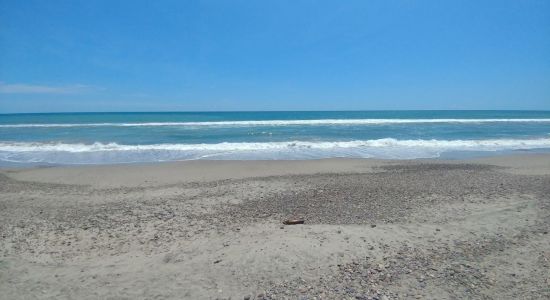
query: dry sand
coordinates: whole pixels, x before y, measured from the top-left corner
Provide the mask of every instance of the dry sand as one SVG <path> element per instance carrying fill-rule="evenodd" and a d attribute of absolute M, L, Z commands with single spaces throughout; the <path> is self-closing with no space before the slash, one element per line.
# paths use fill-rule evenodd
<path fill-rule="evenodd" d="M 423 160 L 419 161 L 391 161 L 340 159 L 300 161 L 203 161 L 132 165 L 4 169 L 0 171 L 0 299 L 237 299 L 514 299 L 549 299 L 550 294 L 550 155 L 542 154 L 478 159 L 466 161 Z M 282 221 L 294 217 L 304 218 L 305 225 L 282 226 Z"/>

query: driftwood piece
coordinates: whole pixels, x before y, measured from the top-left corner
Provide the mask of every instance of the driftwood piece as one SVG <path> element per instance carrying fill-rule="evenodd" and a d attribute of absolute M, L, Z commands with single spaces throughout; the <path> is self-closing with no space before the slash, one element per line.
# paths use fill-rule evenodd
<path fill-rule="evenodd" d="M 291 225 L 304 224 L 304 220 L 302 219 L 288 219 L 290 220 L 286 220 L 282 223 L 285 225 Z"/>

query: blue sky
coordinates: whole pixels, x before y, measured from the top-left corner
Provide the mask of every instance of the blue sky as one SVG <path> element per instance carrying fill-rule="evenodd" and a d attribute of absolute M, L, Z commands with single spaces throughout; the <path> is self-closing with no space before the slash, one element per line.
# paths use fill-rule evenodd
<path fill-rule="evenodd" d="M 0 0 L 0 112 L 103 111 L 324 110 L 422 109 L 550 109 L 550 1 L 251 1 L 34 1 Z"/>

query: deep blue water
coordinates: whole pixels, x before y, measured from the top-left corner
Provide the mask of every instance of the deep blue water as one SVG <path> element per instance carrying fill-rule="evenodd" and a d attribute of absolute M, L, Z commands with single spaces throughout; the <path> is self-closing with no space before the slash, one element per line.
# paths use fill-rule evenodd
<path fill-rule="evenodd" d="M 0 162 L 72 164 L 79 163 L 117 163 L 201 159 L 301 159 L 335 157 L 415 158 L 439 157 L 449 153 L 499 153 L 503 151 L 550 149 L 550 111 L 354 111 L 350 112 L 204 112 L 152 113 L 71 113 L 49 114 L 0 114 Z"/>

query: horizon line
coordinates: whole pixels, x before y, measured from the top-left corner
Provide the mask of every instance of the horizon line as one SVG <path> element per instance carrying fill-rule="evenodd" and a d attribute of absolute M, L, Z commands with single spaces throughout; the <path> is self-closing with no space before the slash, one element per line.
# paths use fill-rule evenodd
<path fill-rule="evenodd" d="M 550 112 L 550 109 L 378 109 L 368 110 L 363 110 L 222 110 L 218 111 L 212 110 L 213 111 L 201 110 L 189 110 L 185 111 L 181 110 L 167 111 L 69 111 L 65 112 L 61 111 L 55 112 L 10 112 L 6 113 L 0 112 L 0 115 L 12 115 L 35 114 L 111 114 L 124 113 L 129 114 L 134 113 L 138 114 L 153 113 L 228 113 L 251 112 L 376 112 L 399 111 L 511 111 Z"/>

